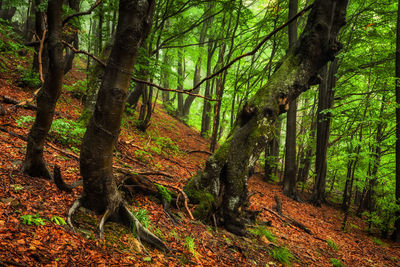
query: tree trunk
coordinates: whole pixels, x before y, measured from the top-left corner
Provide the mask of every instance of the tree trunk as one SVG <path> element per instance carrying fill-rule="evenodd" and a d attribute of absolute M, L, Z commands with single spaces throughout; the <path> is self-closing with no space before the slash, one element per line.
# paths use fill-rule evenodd
<path fill-rule="evenodd" d="M 183 90 L 184 76 L 183 66 L 184 56 L 182 50 L 183 49 L 178 49 L 178 64 L 177 68 L 178 76 L 178 90 Z M 183 118 L 183 110 L 184 104 L 183 95 L 182 93 L 178 93 L 178 100 L 177 117 Z"/>
<path fill-rule="evenodd" d="M 204 99 L 202 117 L 201 136 L 206 137 L 209 135 L 210 126 L 211 118 L 211 109 L 212 107 L 210 101 Z M 211 75 L 211 70 L 212 58 L 216 48 L 216 42 L 212 42 L 214 43 L 209 43 L 208 47 L 207 66 L 207 77 Z M 214 82 L 213 83 L 209 80 L 206 81 L 205 90 L 205 97 L 211 97 L 212 95 Z"/>
<path fill-rule="evenodd" d="M 396 185 L 395 196 L 397 205 L 400 205 L 400 109 L 398 106 L 396 109 Z M 396 103 L 400 106 L 400 84 L 399 80 L 400 76 L 400 0 L 398 2 L 397 30 L 396 41 L 396 65 L 395 69 L 396 85 L 396 90 L 395 88 L 396 96 Z M 400 243 L 400 209 L 396 213 L 397 218 L 395 222 L 395 231 L 393 234 L 393 239 L 399 243 Z"/>
<path fill-rule="evenodd" d="M 72 32 L 67 33 L 67 37 L 64 37 L 64 40 L 73 45 L 74 48 L 79 49 L 79 38 L 78 36 L 79 26 L 76 25 L 80 22 L 76 19 L 69 25 L 71 28 Z M 73 60 L 75 55 L 73 51 L 70 48 L 66 47 L 65 50 L 64 63 L 65 61 L 64 68 L 64 74 L 68 73 L 68 71 L 72 69 L 73 64 Z M 79 12 L 79 10 L 80 0 L 69 0 L 68 2 L 70 7 L 75 13 Z"/>
<path fill-rule="evenodd" d="M 313 205 L 320 207 L 325 201 L 326 178 L 327 166 L 327 153 L 329 138 L 331 118 L 332 116 L 330 112 L 324 110 L 332 108 L 334 96 L 335 76 L 337 69 L 337 61 L 336 59 L 329 65 L 329 72 L 325 66 L 322 71 L 324 79 L 319 88 L 319 97 L 317 115 L 317 135 L 316 158 L 315 162 L 316 178 L 315 178 L 313 194 L 311 198 Z"/>
<path fill-rule="evenodd" d="M 38 7 L 41 3 L 43 1 L 39 0 L 35 0 L 35 31 L 38 38 L 42 38 L 44 33 L 45 27 L 43 17 L 44 19 L 44 13 L 40 11 Z M 49 59 L 48 60 L 48 55 L 47 42 L 44 42 L 44 46 L 43 48 L 41 61 L 42 63 L 43 77 L 46 77 L 46 73 L 48 69 Z M 32 65 L 32 70 L 39 72 L 39 45 L 35 45 L 35 54 Z"/>
<path fill-rule="evenodd" d="M 99 214 L 105 213 L 100 225 L 100 231 L 102 235 L 102 227 L 109 218 L 121 221 L 131 227 L 130 223 L 138 224 L 124 203 L 117 187 L 113 174 L 113 150 L 118 139 L 124 107 L 138 48 L 143 43 L 151 28 L 152 16 L 154 12 L 155 1 L 138 1 L 120 0 L 119 7 L 119 17 L 115 40 L 105 70 L 98 96 L 94 113 L 89 123 L 82 143 L 80 159 L 80 168 L 83 179 L 83 192 L 81 198 L 71 207 L 71 214 L 77 206 L 81 205 Z M 142 239 L 147 236 L 141 236 L 143 228 L 138 233 Z M 158 244 L 165 247 L 160 240 Z"/>
<path fill-rule="evenodd" d="M 63 46 L 61 42 L 62 26 L 62 0 L 53 0 L 48 3 L 47 15 L 49 36 L 47 45 L 49 58 L 49 66 L 44 84 L 37 97 L 37 112 L 35 121 L 29 133 L 25 160 L 22 168 L 23 172 L 31 176 L 42 176 L 49 179 L 51 176 L 48 170 L 43 157 L 43 148 L 46 136 L 51 126 L 55 109 L 56 103 L 60 95 L 63 79 Z"/>
<path fill-rule="evenodd" d="M 315 75 L 329 60 L 333 60 L 337 52 L 341 49 L 341 45 L 337 40 L 338 31 L 345 23 L 347 0 L 316 0 L 314 4 L 304 31 L 296 45 L 289 50 L 281 65 L 264 86 L 260 88 L 239 113 L 236 122 L 227 139 L 220 147 L 207 161 L 204 171 L 193 177 L 185 187 L 186 193 L 194 203 L 199 203 L 194 213 L 197 217 L 205 220 L 210 219 L 214 214 L 218 224 L 223 225 L 228 230 L 237 234 L 245 234 L 243 219 L 244 212 L 248 202 L 247 182 L 248 178 L 248 164 L 258 155 L 275 133 L 274 125 L 280 109 L 280 102 L 284 99 L 293 100 L 302 92 L 307 90 L 315 81 Z"/>
<path fill-rule="evenodd" d="M 296 155 L 296 134 L 297 102 L 294 98 L 290 103 L 289 109 L 287 113 L 286 138 L 286 146 L 285 168 L 283 184 L 283 193 L 289 197 L 296 200 L 300 200 L 299 196 L 297 192 L 296 181 L 297 176 Z M 297 19 L 290 24 L 288 29 L 289 37 L 289 49 L 294 46 L 297 39 Z M 289 0 L 289 19 L 296 15 L 298 8 L 298 0 Z"/>

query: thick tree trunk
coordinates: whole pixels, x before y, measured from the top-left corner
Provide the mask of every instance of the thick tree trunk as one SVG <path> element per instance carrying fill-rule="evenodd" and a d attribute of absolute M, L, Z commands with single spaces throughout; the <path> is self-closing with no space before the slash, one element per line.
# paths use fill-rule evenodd
<path fill-rule="evenodd" d="M 56 103 L 60 95 L 63 79 L 63 47 L 61 42 L 62 26 L 62 18 L 61 14 L 62 0 L 53 0 L 48 3 L 47 17 L 49 34 L 48 43 L 49 66 L 44 84 L 37 97 L 37 112 L 35 121 L 29 133 L 25 160 L 22 168 L 23 172 L 31 176 L 51 178 L 43 157 L 43 148 L 46 136 L 51 126 L 55 109 Z"/>
<path fill-rule="evenodd" d="M 297 133 L 296 129 L 297 107 L 297 102 L 294 98 L 290 103 L 289 109 L 287 113 L 286 136 L 286 141 L 285 148 L 286 146 L 285 168 L 283 184 L 283 193 L 289 197 L 296 200 L 300 200 L 299 196 L 297 192 L 296 181 L 297 176 L 296 151 L 296 139 Z M 294 46 L 297 39 L 297 19 L 290 24 L 288 28 L 289 42 L 289 49 Z M 298 8 L 298 0 L 289 0 L 289 19 L 296 15 Z"/>
<path fill-rule="evenodd" d="M 400 109 L 398 106 L 396 109 L 396 185 L 395 196 L 397 204 L 400 205 Z M 399 80 L 400 76 L 400 0 L 398 2 L 397 30 L 396 41 L 396 65 L 395 69 L 396 85 L 396 90 L 395 88 L 396 96 L 396 103 L 400 106 L 400 84 Z M 396 212 L 397 218 L 395 222 L 395 231 L 393 234 L 393 239 L 400 243 L 400 210 Z"/>
<path fill-rule="evenodd" d="M 186 192 L 193 202 L 198 203 L 195 213 L 197 217 L 206 220 L 215 215 L 218 224 L 223 225 L 229 230 L 238 234 L 244 234 L 244 225 L 242 218 L 248 199 L 247 183 L 248 177 L 248 165 L 265 147 L 266 142 L 271 139 L 275 132 L 273 125 L 279 113 L 280 103 L 284 105 L 283 99 L 293 100 L 302 92 L 307 90 L 315 81 L 316 74 L 329 60 L 333 60 L 335 56 L 342 46 L 337 40 L 338 31 L 345 23 L 347 0 L 316 0 L 309 16 L 307 25 L 298 42 L 288 53 L 281 65 L 271 77 L 267 84 L 259 89 L 239 113 L 235 124 L 227 139 L 220 147 L 207 161 L 204 171 L 193 177 L 184 188 Z"/>
<path fill-rule="evenodd" d="M 330 112 L 326 113 L 325 110 L 332 108 L 333 105 L 335 81 L 335 76 L 337 69 L 336 59 L 329 65 L 329 71 L 327 71 L 327 67 L 324 67 L 322 72 L 324 79 L 319 88 L 319 97 L 317 115 L 317 135 L 316 158 L 315 164 L 316 176 L 314 186 L 313 194 L 311 198 L 313 205 L 320 207 L 325 201 L 326 175 L 327 169 L 327 153 L 330 129 L 331 118 L 332 116 Z"/>
<path fill-rule="evenodd" d="M 128 91 L 130 81 L 138 48 L 144 41 L 151 27 L 152 15 L 154 11 L 154 1 L 136 1 L 120 0 L 119 17 L 115 41 L 105 69 L 94 112 L 90 120 L 82 143 L 80 159 L 80 167 L 84 186 L 81 201 L 83 206 L 98 213 L 102 213 L 109 209 L 112 214 L 122 205 L 122 199 L 117 189 L 113 174 L 112 160 L 113 158 L 113 150 L 118 138 L 124 106 Z"/>

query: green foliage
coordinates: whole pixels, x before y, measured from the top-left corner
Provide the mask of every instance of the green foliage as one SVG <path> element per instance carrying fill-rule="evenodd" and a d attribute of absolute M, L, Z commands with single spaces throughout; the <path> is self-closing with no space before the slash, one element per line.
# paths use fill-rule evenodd
<path fill-rule="evenodd" d="M 133 211 L 133 214 L 145 228 L 149 228 L 149 227 L 151 224 L 150 217 L 149 219 L 148 211 L 145 209 L 138 209 L 137 211 Z"/>
<path fill-rule="evenodd" d="M 249 232 L 257 236 L 262 236 L 266 237 L 269 241 L 274 242 L 276 241 L 276 237 L 267 229 L 263 226 L 259 226 L 255 228 L 249 230 Z"/>
<path fill-rule="evenodd" d="M 22 86 L 25 86 L 31 88 L 38 88 L 41 86 L 41 82 L 39 77 L 39 73 L 36 72 L 30 69 L 26 69 L 24 68 L 20 77 L 20 81 Z"/>
<path fill-rule="evenodd" d="M 273 249 L 268 253 L 273 257 L 273 258 L 281 263 L 286 264 L 290 264 L 294 259 L 294 257 L 288 249 L 284 247 L 277 247 Z"/>
<path fill-rule="evenodd" d="M 152 154 L 144 150 L 139 150 L 141 149 L 137 150 L 136 149 L 135 154 L 136 158 L 140 161 L 146 163 L 152 159 Z"/>
<path fill-rule="evenodd" d="M 339 249 L 338 245 L 333 241 L 334 240 L 329 239 L 328 238 L 327 243 L 330 247 L 336 251 L 340 250 Z"/>
<path fill-rule="evenodd" d="M 64 144 L 79 144 L 81 141 L 83 137 L 86 130 L 86 128 L 81 123 L 66 119 L 58 119 L 54 121 L 53 122 L 51 128 L 51 132 L 55 134 L 55 139 Z"/>
<path fill-rule="evenodd" d="M 54 139 L 64 144 L 79 144 L 86 130 L 82 123 L 66 119 L 58 119 L 53 122 L 51 128 L 51 133 L 54 134 Z M 16 121 L 20 127 L 26 127 L 33 122 L 35 118 L 31 116 L 20 116 Z"/>
<path fill-rule="evenodd" d="M 339 260 L 335 258 L 331 258 L 330 261 L 334 267 L 345 267 L 345 265 Z"/>
<path fill-rule="evenodd" d="M 20 116 L 16 121 L 17 125 L 21 127 L 26 127 L 30 124 L 34 122 L 35 118 L 31 116 Z"/>
<path fill-rule="evenodd" d="M 67 85 L 64 84 L 63 87 L 66 91 L 70 92 L 72 97 L 79 99 L 81 99 L 86 95 L 88 86 L 88 80 L 86 79 L 77 81 L 73 84 L 71 86 Z"/>
<path fill-rule="evenodd" d="M 193 257 L 196 257 L 196 246 L 194 240 L 196 239 L 190 235 L 185 238 L 185 246 L 188 250 L 188 251 L 192 253 Z"/>
<path fill-rule="evenodd" d="M 20 221 L 21 219 L 22 223 L 29 225 L 35 224 L 37 226 L 41 225 L 41 226 L 45 225 L 45 223 L 46 219 L 40 218 L 37 212 L 35 215 L 28 214 L 20 216 Z"/>
<path fill-rule="evenodd" d="M 172 199 L 172 192 L 170 191 L 165 187 L 161 185 L 157 184 L 155 184 L 155 185 L 160 193 L 163 199 L 167 201 L 169 203 L 171 203 Z"/>
<path fill-rule="evenodd" d="M 63 226 L 64 225 L 66 225 L 66 222 L 62 217 L 54 215 L 54 216 L 51 217 L 50 221 L 54 222 L 55 224 Z"/>
<path fill-rule="evenodd" d="M 376 237 L 372 237 L 372 241 L 376 244 L 380 246 L 384 246 L 385 244 L 382 240 Z"/>

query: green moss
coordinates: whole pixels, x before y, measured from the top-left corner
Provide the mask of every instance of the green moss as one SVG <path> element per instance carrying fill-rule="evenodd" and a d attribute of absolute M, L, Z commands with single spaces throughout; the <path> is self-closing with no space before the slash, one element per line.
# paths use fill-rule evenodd
<path fill-rule="evenodd" d="M 163 199 L 167 201 L 169 203 L 171 203 L 172 199 L 172 192 L 170 191 L 165 187 L 161 185 L 157 184 L 154 185 L 157 187 L 157 188 Z"/>
<path fill-rule="evenodd" d="M 203 220 L 207 219 L 212 210 L 212 209 L 214 202 L 214 197 L 209 193 L 203 193 L 202 198 L 200 202 L 196 208 L 193 214 L 195 218 L 202 220 Z"/>

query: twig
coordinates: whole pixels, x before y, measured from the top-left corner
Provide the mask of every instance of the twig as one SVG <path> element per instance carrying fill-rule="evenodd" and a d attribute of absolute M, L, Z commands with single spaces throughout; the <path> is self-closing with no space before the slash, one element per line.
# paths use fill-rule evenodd
<path fill-rule="evenodd" d="M 2 102 L 8 104 L 12 104 L 16 106 L 17 107 L 23 107 L 23 108 L 35 111 L 37 110 L 37 107 L 35 105 L 29 104 L 26 100 L 27 104 L 22 104 L 25 102 L 20 102 L 12 98 L 7 96 L 3 96 L 3 98 Z"/>
<path fill-rule="evenodd" d="M 18 107 L 22 107 L 29 104 L 34 101 L 34 100 L 41 88 L 38 89 L 34 92 L 32 97 L 26 100 L 20 102 L 16 104 L 14 104 Z M 36 110 L 36 106 L 32 106 L 35 107 L 35 111 Z"/>
<path fill-rule="evenodd" d="M 39 70 L 40 80 L 42 84 L 44 83 L 43 72 L 42 56 L 44 44 L 45 37 L 46 37 L 47 30 L 46 28 L 43 32 L 42 38 L 40 40 L 40 46 L 38 54 Z"/>
<path fill-rule="evenodd" d="M 86 11 L 80 12 L 73 14 L 70 15 L 66 17 L 63 21 L 63 25 L 64 25 L 70 20 L 75 17 L 80 16 L 87 15 L 91 13 L 101 2 L 101 0 L 97 0 L 93 6 Z"/>

